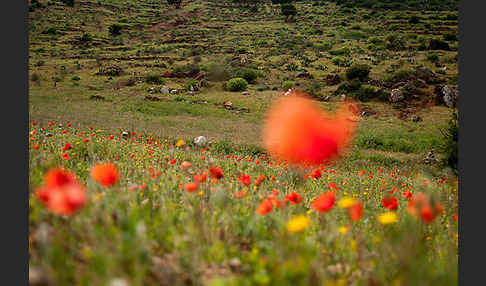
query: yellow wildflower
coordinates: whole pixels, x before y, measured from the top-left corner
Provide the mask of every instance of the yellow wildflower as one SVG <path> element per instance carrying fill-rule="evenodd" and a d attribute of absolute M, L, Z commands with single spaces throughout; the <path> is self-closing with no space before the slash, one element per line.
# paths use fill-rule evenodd
<path fill-rule="evenodd" d="M 398 222 L 398 218 L 395 212 L 388 212 L 387 213 L 383 213 L 378 216 L 378 222 L 385 225 L 388 224 L 390 224 Z"/>
<path fill-rule="evenodd" d="M 177 141 L 176 145 L 177 147 L 181 147 L 181 146 L 185 145 L 185 141 L 181 139 Z"/>
<path fill-rule="evenodd" d="M 348 208 L 352 206 L 355 202 L 355 200 L 353 198 L 349 197 L 345 197 L 341 199 L 340 199 L 337 204 L 339 208 Z"/>
<path fill-rule="evenodd" d="M 288 231 L 293 232 L 299 232 L 304 230 L 309 227 L 311 223 L 308 217 L 303 215 L 298 215 L 290 220 L 287 224 L 286 227 Z"/>
<path fill-rule="evenodd" d="M 340 227 L 338 230 L 341 234 L 345 234 L 347 232 L 348 228 L 344 226 Z"/>

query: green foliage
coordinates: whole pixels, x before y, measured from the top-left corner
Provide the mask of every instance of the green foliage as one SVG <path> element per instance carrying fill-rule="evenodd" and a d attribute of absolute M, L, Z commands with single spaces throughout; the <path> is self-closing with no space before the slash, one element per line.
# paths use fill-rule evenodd
<path fill-rule="evenodd" d="M 350 63 L 349 60 L 346 59 L 342 57 L 338 56 L 332 58 L 332 63 L 336 65 L 341 67 L 345 67 L 349 66 Z"/>
<path fill-rule="evenodd" d="M 447 33 L 443 35 L 443 40 L 446 41 L 450 42 L 455 41 L 457 41 L 457 35 L 454 33 Z"/>
<path fill-rule="evenodd" d="M 203 70 L 207 72 L 207 76 L 209 80 L 214 81 L 225 81 L 231 78 L 231 73 L 230 68 L 226 65 L 222 63 L 212 62 L 211 62 L 206 65 L 200 68 Z"/>
<path fill-rule="evenodd" d="M 253 69 L 247 68 L 240 68 L 242 69 L 238 69 L 234 72 L 233 76 L 236 77 L 244 78 L 248 83 L 255 83 L 257 79 L 260 75 L 259 71 Z"/>
<path fill-rule="evenodd" d="M 175 73 L 181 73 L 186 76 L 191 77 L 198 75 L 200 71 L 200 68 L 198 64 L 194 63 L 191 63 L 180 66 L 174 66 L 171 70 Z"/>
<path fill-rule="evenodd" d="M 65 5 L 70 7 L 74 7 L 75 1 L 73 0 L 61 0 L 61 3 L 62 1 Z"/>
<path fill-rule="evenodd" d="M 74 81 L 79 81 L 81 78 L 79 76 L 75 75 L 70 79 Z"/>
<path fill-rule="evenodd" d="M 394 34 L 390 34 L 385 37 L 386 47 L 387 49 L 395 51 L 400 51 L 406 49 L 406 45 L 407 43 L 406 39 L 402 35 Z"/>
<path fill-rule="evenodd" d="M 282 88 L 283 90 L 287 90 L 291 88 L 295 85 L 295 82 L 293 81 L 284 81 L 282 84 Z"/>
<path fill-rule="evenodd" d="M 190 90 L 191 86 L 195 89 L 199 89 L 200 85 L 200 82 L 197 80 L 192 79 L 188 81 L 187 81 L 185 85 L 184 86 L 185 90 L 188 91 Z"/>
<path fill-rule="evenodd" d="M 167 0 L 168 4 L 170 5 L 174 5 L 176 9 L 180 9 L 181 3 L 182 5 L 182 0 Z"/>
<path fill-rule="evenodd" d="M 162 78 L 160 74 L 155 74 L 155 73 L 153 74 L 149 74 L 146 76 L 145 77 L 145 82 L 151 84 L 155 84 L 160 85 L 165 83 L 164 79 Z"/>
<path fill-rule="evenodd" d="M 115 36 L 121 35 L 121 31 L 123 28 L 123 26 L 115 23 L 116 24 L 113 24 L 108 27 L 108 32 L 109 30 L 110 35 Z"/>
<path fill-rule="evenodd" d="M 351 93 L 359 90 L 361 86 L 361 83 L 359 79 L 355 78 L 355 79 L 348 81 L 345 82 L 339 85 L 339 87 L 335 90 L 334 94 L 338 95 L 343 94 L 349 94 Z"/>
<path fill-rule="evenodd" d="M 450 47 L 448 43 L 439 39 L 431 39 L 429 43 L 429 50 L 446 50 L 446 51 L 450 50 Z"/>
<path fill-rule="evenodd" d="M 40 78 L 39 74 L 36 73 L 32 73 L 31 76 L 31 81 L 33 82 L 37 82 L 41 79 Z"/>
<path fill-rule="evenodd" d="M 430 54 L 428 55 L 427 56 L 427 60 L 428 60 L 433 63 L 438 63 L 439 61 L 439 56 L 436 54 Z"/>
<path fill-rule="evenodd" d="M 444 165 L 448 166 L 454 170 L 457 175 L 458 171 L 458 135 L 459 131 L 458 118 L 458 114 L 455 110 L 452 114 L 451 119 L 449 120 L 447 128 L 441 130 L 444 140 L 441 146 L 440 150 L 445 156 L 442 162 Z"/>
<path fill-rule="evenodd" d="M 414 77 L 414 73 L 412 70 L 406 69 L 400 69 L 389 75 L 385 76 L 384 81 L 393 84 L 395 83 L 408 81 L 410 79 Z"/>
<path fill-rule="evenodd" d="M 294 5 L 289 3 L 284 3 L 286 4 L 281 4 L 281 11 L 282 15 L 283 15 L 287 18 L 294 16 L 297 14 L 297 10 L 295 6 Z"/>
<path fill-rule="evenodd" d="M 226 84 L 226 89 L 230 91 L 242 91 L 246 90 L 248 86 L 248 82 L 243 78 L 231 78 Z"/>
<path fill-rule="evenodd" d="M 371 70 L 371 66 L 364 64 L 356 64 L 347 69 L 346 74 L 347 79 L 350 80 L 357 78 L 361 81 L 363 81 L 367 79 Z"/>
<path fill-rule="evenodd" d="M 415 15 L 414 15 L 410 17 L 408 22 L 411 24 L 416 24 L 420 23 L 421 18 L 419 16 Z"/>

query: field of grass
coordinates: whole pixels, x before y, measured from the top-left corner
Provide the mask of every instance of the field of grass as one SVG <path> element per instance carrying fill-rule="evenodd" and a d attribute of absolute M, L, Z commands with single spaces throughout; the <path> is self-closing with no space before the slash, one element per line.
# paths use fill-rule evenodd
<path fill-rule="evenodd" d="M 29 130 L 29 236 L 30 270 L 57 285 L 457 285 L 457 177 L 441 164 L 424 164 L 423 159 L 432 148 L 442 160 L 443 132 L 454 110 L 438 103 L 433 90 L 441 84 L 457 85 L 457 11 L 367 8 L 324 1 L 296 1 L 298 14 L 290 20 L 281 15 L 280 7 L 268 1 L 253 8 L 230 1 L 183 1 L 179 10 L 161 0 L 76 0 L 73 8 L 53 0 L 41 0 L 29 13 L 29 118 L 34 123 Z M 270 159 L 262 145 L 262 125 L 267 109 L 285 92 L 284 85 L 308 93 L 323 110 L 331 110 L 342 101 L 341 93 L 358 102 L 362 110 L 352 148 L 317 174 L 316 169 L 298 170 Z M 74 174 L 87 191 L 87 202 L 72 216 L 57 216 L 40 201 L 35 191 L 46 183 L 45 174 L 54 167 L 62 167 Z M 423 192 L 443 208 L 431 222 L 410 214 L 408 191 L 415 195 Z M 99 162 L 113 162 L 121 175 L 113 187 L 101 186 L 89 173 Z M 421 78 L 402 78 L 413 73 L 421 65 L 441 80 L 407 91 L 402 83 L 414 83 Z M 211 180 L 211 174 L 193 193 L 186 190 L 196 173 L 208 172 L 213 165 L 221 168 L 224 178 Z M 319 213 L 311 204 L 318 196 L 335 190 L 337 202 L 329 212 Z M 357 82 L 358 88 L 341 92 L 347 86 L 356 84 L 345 75 L 357 63 L 370 68 L 369 77 Z M 245 92 L 226 89 L 228 80 L 246 73 L 253 75 Z M 362 202 L 363 215 L 353 222 L 344 201 Z M 403 103 L 391 103 L 387 97 L 397 84 L 408 97 Z M 391 191 L 398 200 L 397 209 L 386 209 L 382 201 Z M 271 202 L 272 211 L 267 214 L 255 213 L 265 198 Z M 191 142 L 202 134 L 211 143 L 203 150 Z M 383 225 L 378 218 L 383 214 L 395 213 L 398 221 Z M 437 50 L 430 46 L 433 39 L 448 43 L 449 48 Z M 303 199 L 294 205 L 284 199 L 294 191 Z M 158 92 L 164 86 L 179 90 L 175 95 Z M 114 24 L 122 26 L 120 35 L 112 35 L 109 31 Z M 188 93 L 190 82 L 199 88 L 194 94 Z M 340 83 L 330 83 L 328 77 L 338 75 Z M 241 181 L 241 174 L 250 176 L 249 185 Z M 304 69 L 312 77 L 296 77 Z M 229 101 L 234 106 L 230 111 L 223 105 Z M 190 167 L 180 165 L 185 161 L 192 163 Z M 176 147 L 179 139 L 186 143 Z"/>

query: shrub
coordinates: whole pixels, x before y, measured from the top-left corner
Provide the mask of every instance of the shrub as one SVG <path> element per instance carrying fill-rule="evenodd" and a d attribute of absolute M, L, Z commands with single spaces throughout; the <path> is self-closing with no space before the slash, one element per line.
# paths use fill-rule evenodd
<path fill-rule="evenodd" d="M 390 34 L 385 37 L 386 44 L 386 48 L 390 50 L 398 51 L 403 50 L 406 48 L 406 40 L 404 37 L 400 36 L 397 34 Z"/>
<path fill-rule="evenodd" d="M 348 66 L 348 62 L 345 58 L 337 56 L 332 59 L 332 63 L 338 66 L 343 67 Z"/>
<path fill-rule="evenodd" d="M 75 75 L 70 79 L 74 81 L 79 81 L 81 78 L 79 76 Z"/>
<path fill-rule="evenodd" d="M 108 28 L 110 35 L 115 36 L 121 35 L 121 31 L 123 27 L 122 25 L 118 24 L 113 24 L 108 27 Z"/>
<path fill-rule="evenodd" d="M 342 83 L 336 90 L 334 93 L 335 95 L 351 93 L 360 89 L 361 85 L 361 82 L 357 79 L 353 79 L 353 80 Z"/>
<path fill-rule="evenodd" d="M 288 63 L 290 64 L 287 64 L 285 69 L 288 71 L 296 71 L 300 68 L 299 67 L 296 63 L 292 62 Z"/>
<path fill-rule="evenodd" d="M 173 72 L 176 73 L 182 73 L 190 77 L 198 75 L 200 71 L 200 69 L 199 65 L 195 63 L 190 63 L 192 64 L 188 64 L 181 66 L 176 66 L 173 68 Z"/>
<path fill-rule="evenodd" d="M 458 167 L 458 124 L 458 114 L 454 111 L 446 129 L 441 129 L 441 132 L 444 137 L 444 142 L 441 146 L 440 150 L 445 156 L 443 160 L 443 164 L 452 168 L 457 175 Z"/>
<path fill-rule="evenodd" d="M 287 90 L 291 88 L 295 85 L 295 82 L 293 81 L 284 81 L 282 84 L 282 88 L 283 90 Z"/>
<path fill-rule="evenodd" d="M 208 79 L 212 81 L 225 81 L 231 78 L 231 74 L 228 67 L 223 64 L 219 63 L 212 62 L 201 68 L 207 72 Z"/>
<path fill-rule="evenodd" d="M 356 78 L 357 78 L 361 81 L 363 81 L 367 79 L 369 75 L 371 68 L 371 67 L 365 64 L 356 64 L 352 66 L 346 71 L 346 76 L 348 80 L 352 80 Z"/>
<path fill-rule="evenodd" d="M 61 0 L 65 5 L 70 7 L 74 7 L 74 0 Z"/>
<path fill-rule="evenodd" d="M 243 78 L 249 83 L 255 83 L 257 78 L 259 77 L 259 72 L 256 70 L 251 69 L 247 68 L 244 68 L 237 70 L 234 75 L 234 77 L 238 77 Z"/>
<path fill-rule="evenodd" d="M 444 41 L 437 39 L 431 39 L 429 43 L 429 50 L 450 50 L 450 47 L 448 43 Z"/>
<path fill-rule="evenodd" d="M 349 48 L 345 47 L 342 48 L 333 50 L 330 50 L 329 52 L 330 54 L 335 56 L 344 55 L 349 55 L 350 53 L 350 52 Z"/>
<path fill-rule="evenodd" d="M 376 94 L 375 88 L 367 86 L 369 87 L 366 87 L 362 86 L 356 91 L 351 93 L 351 96 L 356 99 L 360 101 L 365 102 L 371 100 Z"/>
<path fill-rule="evenodd" d="M 446 41 L 457 41 L 457 35 L 454 33 L 448 33 L 443 35 L 443 40 Z"/>
<path fill-rule="evenodd" d="M 248 82 L 243 78 L 232 78 L 227 82 L 226 87 L 229 91 L 241 91 L 246 90 L 248 86 Z"/>
<path fill-rule="evenodd" d="M 402 69 L 397 71 L 392 74 L 385 77 L 384 80 L 389 83 L 393 84 L 394 83 L 402 82 L 406 81 L 410 79 L 414 76 L 414 72 L 411 70 L 406 69 Z"/>
<path fill-rule="evenodd" d="M 167 0 L 168 4 L 170 5 L 174 5 L 176 9 L 180 9 L 180 8 L 182 1 L 183 0 Z"/>
<path fill-rule="evenodd" d="M 433 63 L 435 63 L 439 62 L 439 58 L 438 55 L 434 54 L 429 54 L 431 55 L 427 55 L 427 60 L 428 60 Z"/>
<path fill-rule="evenodd" d="M 36 82 L 40 80 L 40 78 L 39 74 L 35 73 L 32 73 L 31 77 L 31 81 L 34 82 Z"/>
<path fill-rule="evenodd" d="M 194 89 L 194 90 L 198 90 L 200 86 L 200 82 L 198 80 L 190 79 L 192 80 L 187 81 L 185 85 L 184 86 L 185 90 L 188 91 L 191 89 L 191 85 Z"/>
<path fill-rule="evenodd" d="M 145 77 L 145 81 L 146 83 L 155 84 L 159 85 L 164 84 L 164 80 L 160 75 L 156 74 L 150 74 Z"/>
<path fill-rule="evenodd" d="M 285 3 L 286 4 L 281 4 L 281 11 L 282 15 L 283 15 L 288 19 L 291 17 L 295 16 L 297 14 L 297 10 L 295 6 L 293 4 Z"/>
<path fill-rule="evenodd" d="M 408 22 L 411 24 L 418 24 L 420 21 L 420 17 L 416 15 L 414 15 L 410 17 Z"/>

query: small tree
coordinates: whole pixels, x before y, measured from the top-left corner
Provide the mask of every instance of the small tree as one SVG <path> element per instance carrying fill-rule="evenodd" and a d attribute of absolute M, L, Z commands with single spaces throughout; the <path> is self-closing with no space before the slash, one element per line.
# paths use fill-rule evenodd
<path fill-rule="evenodd" d="M 180 8 L 182 1 L 183 0 L 167 0 L 168 4 L 170 5 L 174 5 L 176 9 L 180 9 Z"/>
<path fill-rule="evenodd" d="M 116 36 L 121 35 L 121 31 L 123 27 L 119 24 L 113 24 L 111 25 L 110 25 L 108 29 L 109 29 L 109 33 L 114 36 Z"/>
<path fill-rule="evenodd" d="M 286 20 L 288 20 L 293 17 L 297 14 L 297 10 L 295 6 L 294 5 L 289 3 L 284 3 L 286 4 L 281 4 L 281 12 L 286 18 Z"/>

